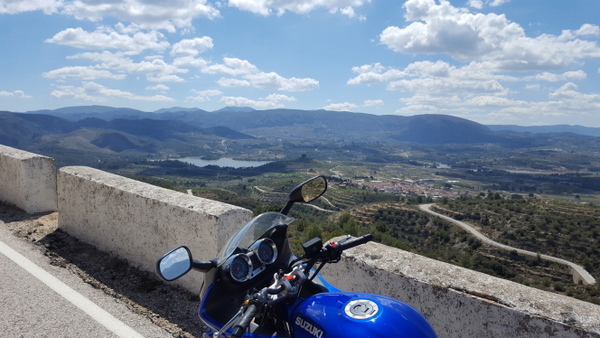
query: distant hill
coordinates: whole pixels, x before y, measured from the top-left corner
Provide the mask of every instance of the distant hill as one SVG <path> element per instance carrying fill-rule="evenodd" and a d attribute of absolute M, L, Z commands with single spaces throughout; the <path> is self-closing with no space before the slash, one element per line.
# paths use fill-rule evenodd
<path fill-rule="evenodd" d="M 231 112 L 242 113 L 246 113 L 255 111 L 255 109 L 248 107 L 236 107 L 229 106 L 225 107 L 215 111 L 212 112 L 216 113 Z"/>
<path fill-rule="evenodd" d="M 156 152 L 159 148 L 169 147 L 194 149 L 194 144 L 200 140 L 218 142 L 222 139 L 233 139 L 238 140 L 253 139 L 253 137 L 225 127 L 200 128 L 177 120 L 155 120 L 146 118 L 136 119 L 128 119 L 118 118 L 109 121 L 94 117 L 87 117 L 81 120 L 72 121 L 53 115 L 0 112 L 0 143 L 10 146 L 32 150 L 41 148 L 58 147 L 88 151 L 107 149 L 116 152 L 122 152 L 128 150 L 143 152 Z M 80 114 L 79 110 L 73 109 L 67 113 L 71 116 Z M 104 109 L 105 112 L 114 112 L 114 110 Z M 58 113 L 64 114 L 64 109 Z M 96 114 L 92 112 L 83 114 Z"/>
<path fill-rule="evenodd" d="M 176 107 L 172 107 L 170 108 L 165 108 L 154 111 L 155 114 L 172 113 L 183 112 L 187 112 L 199 110 L 198 108 L 190 108 Z"/>
<path fill-rule="evenodd" d="M 122 152 L 126 150 L 139 149 L 139 147 L 128 139 L 126 136 L 118 133 L 106 133 L 91 141 L 91 143 L 101 148 L 106 148 L 116 152 Z"/>
<path fill-rule="evenodd" d="M 178 118 L 187 123 L 200 126 L 205 128 L 219 126 L 224 126 L 256 137 L 289 139 L 338 140 L 381 142 L 410 142 L 426 144 L 447 143 L 469 143 L 496 142 L 500 139 L 485 126 L 476 123 L 465 119 L 444 115 L 421 115 L 408 117 L 392 115 L 375 115 L 359 113 L 317 110 L 313 111 L 282 109 L 247 111 L 230 110 L 224 109 L 216 112 L 195 111 L 181 114 Z"/>
<path fill-rule="evenodd" d="M 523 133 L 572 133 L 582 135 L 592 136 L 596 137 L 600 137 L 600 128 L 596 128 L 580 126 L 576 125 L 562 125 L 540 126 L 528 126 L 506 125 L 487 125 L 488 128 L 493 131 L 511 131 Z"/>
<path fill-rule="evenodd" d="M 199 109 L 174 107 L 154 112 L 146 112 L 125 108 L 114 108 L 102 106 L 84 106 L 42 111 L 47 115 L 58 117 L 63 120 L 54 120 L 48 117 L 42 123 L 40 111 L 25 114 L 27 120 L 45 128 L 53 128 L 53 132 L 67 132 L 83 127 L 116 130 L 137 136 L 142 136 L 161 141 L 176 139 L 184 142 L 193 133 L 233 139 L 260 138 L 266 140 L 286 139 L 291 140 L 322 140 L 362 142 L 406 142 L 420 144 L 497 144 L 512 147 L 528 146 L 539 143 L 529 133 L 569 132 L 595 136 L 600 134 L 600 128 L 592 128 L 565 126 L 542 127 L 486 126 L 466 119 L 445 115 L 417 115 L 413 116 L 377 115 L 337 111 L 280 109 L 260 110 L 244 107 L 228 107 L 212 112 Z M 14 133 L 7 132 L 3 137 L 9 141 L 14 139 Z"/>
<path fill-rule="evenodd" d="M 133 135 L 144 136 L 163 141 L 169 139 L 177 139 L 184 140 L 185 138 L 180 134 L 193 133 L 203 133 L 202 129 L 185 123 L 180 121 L 172 120 L 162 121 L 164 120 L 155 120 L 146 118 L 133 120 L 120 118 L 109 121 L 105 121 L 97 118 L 88 118 L 74 123 L 81 127 L 99 128 L 106 129 L 112 129 L 122 131 Z"/>
<path fill-rule="evenodd" d="M 118 108 L 93 105 L 95 106 L 86 106 L 68 107 L 51 110 L 45 110 L 29 111 L 25 114 L 40 114 L 56 116 L 71 121 L 76 121 L 88 118 L 98 118 L 106 120 L 110 120 L 118 118 L 129 119 L 152 118 L 156 116 L 156 114 L 149 112 L 144 112 L 139 110 L 127 108 Z"/>

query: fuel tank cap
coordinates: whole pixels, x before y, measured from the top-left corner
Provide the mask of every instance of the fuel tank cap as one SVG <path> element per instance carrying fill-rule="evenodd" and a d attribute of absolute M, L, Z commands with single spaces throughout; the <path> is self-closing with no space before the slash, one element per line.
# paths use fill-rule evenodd
<path fill-rule="evenodd" d="M 370 300 L 366 299 L 356 299 L 347 303 L 344 309 L 345 314 L 349 317 L 355 319 L 368 319 L 376 315 L 379 311 L 379 306 L 374 302 Z"/>

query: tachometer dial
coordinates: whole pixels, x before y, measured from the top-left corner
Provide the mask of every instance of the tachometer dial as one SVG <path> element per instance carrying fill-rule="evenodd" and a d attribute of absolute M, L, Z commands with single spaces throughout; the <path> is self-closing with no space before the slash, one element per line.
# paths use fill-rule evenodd
<path fill-rule="evenodd" d="M 244 254 L 238 254 L 233 256 L 228 260 L 227 264 L 231 278 L 238 282 L 242 282 L 246 281 L 251 273 L 252 265 L 250 259 Z"/>
<path fill-rule="evenodd" d="M 270 264 L 274 262 L 277 258 L 277 248 L 275 244 L 271 239 L 267 238 L 263 238 L 252 245 L 250 249 L 255 253 L 260 261 L 264 264 Z"/>

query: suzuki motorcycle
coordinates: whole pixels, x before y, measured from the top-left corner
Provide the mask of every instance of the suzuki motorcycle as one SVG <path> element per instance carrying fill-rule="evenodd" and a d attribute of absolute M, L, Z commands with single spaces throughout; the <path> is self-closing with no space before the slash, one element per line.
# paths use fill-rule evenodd
<path fill-rule="evenodd" d="M 287 215 L 294 203 L 308 203 L 320 197 L 327 190 L 327 180 L 322 176 L 317 176 L 298 185 L 290 194 L 288 202 L 281 212 L 266 212 L 254 218 L 234 234 L 223 249 L 218 258 L 208 261 L 194 260 L 188 248 L 183 246 L 170 251 L 157 261 L 156 270 L 159 277 L 166 281 L 172 281 L 184 275 L 193 269 L 205 273 L 205 280 L 200 292 L 199 318 L 208 326 L 203 337 L 284 337 L 307 338 L 342 337 L 436 337 L 435 332 L 423 316 L 410 306 L 395 299 L 381 295 L 355 292 L 344 292 L 327 282 L 319 273 L 325 264 L 338 262 L 344 250 L 366 243 L 372 239 L 371 234 L 356 238 L 348 237 L 323 244 L 320 238 L 312 239 L 302 245 L 304 252 L 299 258 L 293 254 L 287 236 L 288 225 L 295 219 Z"/>

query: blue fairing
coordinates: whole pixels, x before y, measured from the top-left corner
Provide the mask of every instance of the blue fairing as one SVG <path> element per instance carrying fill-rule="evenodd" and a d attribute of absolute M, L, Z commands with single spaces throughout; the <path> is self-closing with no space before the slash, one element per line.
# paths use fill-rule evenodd
<path fill-rule="evenodd" d="M 329 283 L 323 278 L 321 274 L 317 274 L 316 277 L 317 278 L 313 280 L 315 283 L 320 284 L 327 288 L 328 291 L 331 292 L 342 292 L 342 290 L 336 287 Z"/>
<path fill-rule="evenodd" d="M 410 306 L 392 298 L 368 293 L 333 292 L 317 294 L 308 298 L 294 309 L 290 320 L 295 338 L 351 337 L 436 337 L 435 333 L 424 317 Z"/>

